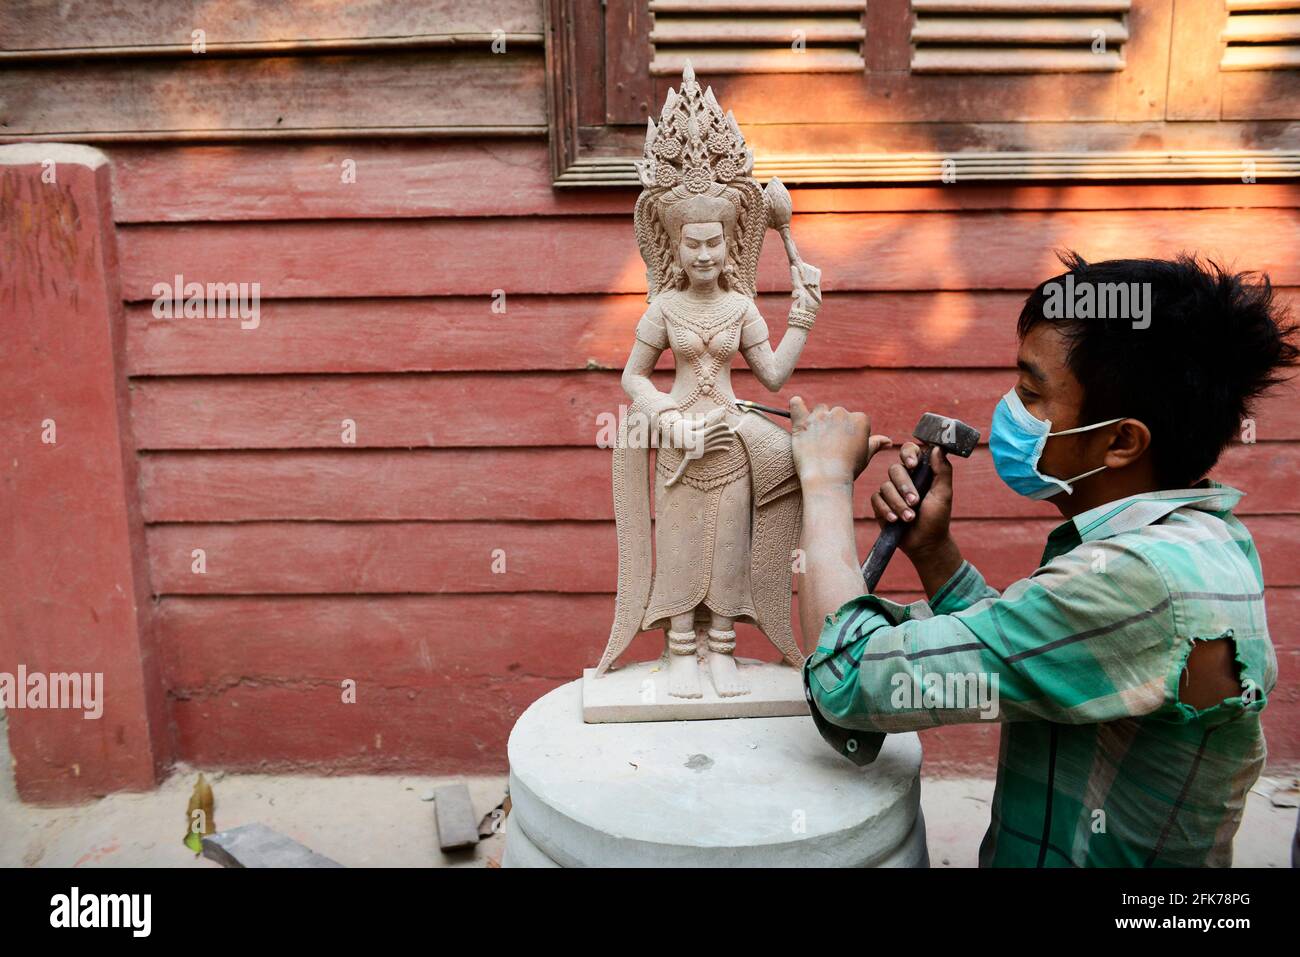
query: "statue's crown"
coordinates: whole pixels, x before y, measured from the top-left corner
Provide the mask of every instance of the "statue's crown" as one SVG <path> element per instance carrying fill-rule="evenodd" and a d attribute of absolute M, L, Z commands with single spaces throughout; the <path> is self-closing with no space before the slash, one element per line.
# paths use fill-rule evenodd
<path fill-rule="evenodd" d="M 658 125 L 651 119 L 647 121 L 647 133 L 643 159 L 635 162 L 642 185 L 648 188 L 669 189 L 679 186 L 692 193 L 710 192 L 715 185 L 724 185 L 749 176 L 753 168 L 753 153 L 747 148 L 742 134 L 731 112 L 723 113 L 710 88 L 701 90 L 689 60 L 685 65 L 679 90 L 669 89 Z"/>

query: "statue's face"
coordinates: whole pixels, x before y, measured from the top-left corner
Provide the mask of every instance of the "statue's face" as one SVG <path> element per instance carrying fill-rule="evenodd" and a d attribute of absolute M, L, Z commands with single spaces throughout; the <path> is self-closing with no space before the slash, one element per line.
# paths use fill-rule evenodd
<path fill-rule="evenodd" d="M 708 282 L 716 279 L 722 272 L 726 256 L 726 240 L 722 222 L 707 223 L 691 223 L 682 225 L 678 251 L 679 261 L 693 282 Z"/>

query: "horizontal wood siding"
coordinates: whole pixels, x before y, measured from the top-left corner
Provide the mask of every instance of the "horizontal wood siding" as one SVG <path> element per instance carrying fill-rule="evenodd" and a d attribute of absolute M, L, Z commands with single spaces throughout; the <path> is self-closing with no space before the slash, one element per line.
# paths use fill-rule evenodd
<path fill-rule="evenodd" d="M 608 451 L 595 447 L 601 417 L 624 402 L 618 379 L 644 299 L 644 274 L 631 231 L 632 191 L 565 193 L 551 190 L 541 141 L 481 141 L 113 148 L 135 444 L 165 673 L 181 756 L 203 766 L 457 772 L 502 771 L 509 728 L 528 703 L 596 661 L 611 622 L 616 565 Z M 1026 289 L 1056 269 L 1052 248 L 1072 246 L 1088 257 L 1165 255 L 1191 248 L 1270 273 L 1290 302 L 1300 298 L 1300 187 L 1273 185 L 796 189 L 794 230 L 802 253 L 825 270 L 827 300 L 799 373 L 783 392 L 870 410 L 877 428 L 902 439 L 921 410 L 952 412 L 982 428 L 1012 380 L 1015 317 Z M 1300 505 L 1293 488 L 1300 461 L 1300 408 L 1293 389 L 1262 401 L 1256 417 L 1257 444 L 1230 447 L 1215 475 L 1248 491 L 1241 510 L 1259 543 L 1270 591 L 1270 622 L 1285 677 L 1300 655 Z M 983 447 L 959 469 L 956 535 L 996 586 L 1032 571 L 1056 512 L 1004 490 Z M 260 325 L 242 330 L 237 319 L 155 319 L 154 284 L 185 281 L 260 283 Z M 991 770 L 997 729 L 979 726 L 927 732 L 927 762 L 947 770 Z M 1300 762 L 1300 700 L 1284 682 L 1266 716 L 1273 762 Z M 760 305 L 777 336 L 783 331 L 788 278 L 778 242 L 766 244 Z M 871 544 L 865 493 L 881 480 L 887 455 L 873 463 L 857 497 L 860 550 Z M 898 597 L 916 597 L 920 583 L 901 559 L 890 568 L 883 587 Z M 774 658 L 754 629 L 742 629 L 741 654 Z M 743 367 L 734 374 L 737 393 L 761 399 L 765 393 Z M 359 681 L 357 705 L 340 703 L 339 681 Z M 645 635 L 631 654 L 653 656 L 660 638 Z M 356 160 L 356 183 L 340 182 L 342 160 Z M 356 446 L 341 442 L 344 419 L 356 423 Z M 205 550 L 206 574 L 192 572 L 193 550 Z M 495 290 L 505 293 L 505 312 L 492 311 Z M 494 549 L 504 552 L 505 571 L 493 572 Z"/>
<path fill-rule="evenodd" d="M 442 53 L 396 52 L 379 57 L 366 55 L 165 60 L 89 60 L 70 70 L 62 61 L 8 66 L 4 71 L 7 138 L 58 138 L 89 142 L 125 139 L 231 137 L 264 134 L 299 136 L 345 131 L 354 136 L 363 131 L 455 132 L 457 128 L 516 129 L 532 135 L 545 130 L 542 55 L 535 47 L 500 57 L 488 51 L 486 41 L 479 51 Z M 489 112 L 481 108 L 485 99 L 495 104 Z"/>
<path fill-rule="evenodd" d="M 644 292 L 644 268 L 623 216 L 585 217 L 577 230 L 568 217 L 542 217 L 373 221 L 263 223 L 133 224 L 120 230 L 124 296 L 131 301 L 152 299 L 154 284 L 180 274 L 200 281 L 259 282 L 263 298 L 312 297 L 479 295 L 486 301 L 495 291 L 552 295 Z M 794 217 L 792 225 L 806 260 L 822 265 L 833 290 L 873 291 L 1026 289 L 1060 268 L 1051 250 L 1062 245 L 1086 247 L 1092 259 L 1113 258 L 1139 247 L 1157 257 L 1192 248 L 1233 260 L 1249 249 L 1253 267 L 1268 271 L 1278 285 L 1300 285 L 1300 260 L 1289 252 L 1300 245 L 1300 218 L 1291 210 L 1263 209 L 1246 216 L 1233 209 L 1188 210 L 974 211 L 957 216 L 898 213 L 824 213 Z M 758 277 L 761 291 L 776 292 L 789 283 L 789 269 L 778 243 L 765 246 Z M 937 260 L 935 250 L 951 250 L 952 259 Z"/>
<path fill-rule="evenodd" d="M 5 5 L 0 38 L 0 142 L 33 139 L 83 142 L 299 140 L 373 136 L 540 135 L 546 132 L 543 30 L 539 0 L 439 0 L 417 3 L 370 0 L 342 4 L 325 0 L 270 5 L 249 0 L 183 0 L 156 5 L 97 0 L 72 5 L 40 0 L 17 0 Z"/>
<path fill-rule="evenodd" d="M 534 0 L 423 0 L 419 3 L 395 3 L 390 0 L 351 0 L 343 5 L 334 0 L 296 0 L 291 4 L 268 4 L 260 0 L 170 0 L 161 4 L 134 4 L 103 0 L 84 0 L 74 6 L 50 0 L 6 0 L 4 25 L 0 29 L 0 51 L 11 54 L 79 50 L 149 47 L 181 43 L 189 47 L 194 29 L 203 29 L 207 44 L 334 40 L 339 38 L 374 39 L 445 35 L 478 35 L 500 30 L 508 34 L 541 34 L 540 8 Z"/>

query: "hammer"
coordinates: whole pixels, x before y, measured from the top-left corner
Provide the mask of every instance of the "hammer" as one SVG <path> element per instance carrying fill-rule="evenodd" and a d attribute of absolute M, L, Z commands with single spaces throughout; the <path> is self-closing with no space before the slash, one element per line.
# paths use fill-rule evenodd
<path fill-rule="evenodd" d="M 921 416 L 913 434 L 920 444 L 919 462 L 909 474 L 919 499 L 912 509 L 919 515 L 921 503 L 929 490 L 934 476 L 930 462 L 931 448 L 936 445 L 949 453 L 969 458 L 978 442 L 981 433 L 961 421 L 931 413 L 926 413 Z M 861 569 L 868 592 L 873 592 L 908 526 L 900 519 L 885 526 Z"/>

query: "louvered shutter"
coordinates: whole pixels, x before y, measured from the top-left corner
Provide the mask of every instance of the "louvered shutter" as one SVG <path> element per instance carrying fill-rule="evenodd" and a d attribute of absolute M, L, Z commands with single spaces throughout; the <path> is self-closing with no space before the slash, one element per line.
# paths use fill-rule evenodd
<path fill-rule="evenodd" d="M 914 13 L 912 71 L 919 73 L 1008 73 L 1117 71 L 1124 67 L 1123 46 L 1129 37 L 1125 19 L 1130 0 L 1033 0 L 1024 3 L 1011 0 L 912 0 Z"/>
<path fill-rule="evenodd" d="M 867 0 L 649 0 L 653 19 L 649 37 L 653 50 L 650 68 L 653 75 L 678 76 L 688 58 L 699 73 L 772 73 L 863 72 L 865 65 L 861 47 L 866 34 L 862 23 Z"/>
<path fill-rule="evenodd" d="M 1228 16 L 1223 34 L 1225 44 L 1221 68 L 1228 71 L 1300 69 L 1300 0 L 1227 0 Z"/>
<path fill-rule="evenodd" d="M 643 149 L 646 120 L 658 110 L 687 60 L 742 124 L 763 176 L 778 175 L 790 183 L 928 182 L 950 172 L 956 181 L 1238 178 L 1245 167 L 1269 179 L 1300 172 L 1300 70 L 1287 70 L 1295 49 L 1294 15 L 1300 0 L 600 0 L 542 0 L 547 19 L 548 104 L 556 185 L 580 187 L 637 183 L 633 161 Z"/>

